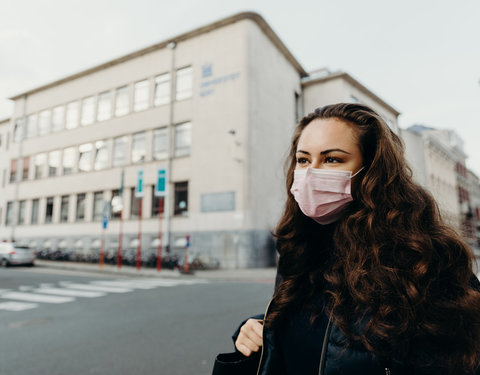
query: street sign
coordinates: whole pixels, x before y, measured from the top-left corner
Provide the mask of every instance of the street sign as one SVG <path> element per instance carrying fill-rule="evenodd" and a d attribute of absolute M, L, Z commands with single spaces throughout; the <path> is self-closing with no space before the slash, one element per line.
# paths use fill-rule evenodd
<path fill-rule="evenodd" d="M 108 222 L 110 218 L 111 215 L 110 202 L 105 200 L 104 203 L 102 213 L 102 221 L 103 229 L 107 229 Z"/>
<path fill-rule="evenodd" d="M 155 189 L 155 193 L 154 193 L 156 197 L 164 197 L 166 194 L 166 169 L 158 169 L 157 172 L 157 183 Z"/>
<path fill-rule="evenodd" d="M 143 198 L 144 194 L 143 185 L 143 170 L 139 170 L 137 176 L 137 183 L 135 191 L 135 197 L 138 198 Z"/>

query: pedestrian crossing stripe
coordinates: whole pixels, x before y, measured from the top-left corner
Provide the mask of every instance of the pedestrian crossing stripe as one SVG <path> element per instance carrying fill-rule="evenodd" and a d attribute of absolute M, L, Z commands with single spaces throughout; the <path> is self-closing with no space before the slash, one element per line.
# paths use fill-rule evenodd
<path fill-rule="evenodd" d="M 10 299 L 31 302 L 37 302 L 52 303 L 57 304 L 62 303 L 71 302 L 75 300 L 75 298 L 71 297 L 58 296 L 37 294 L 24 292 L 8 292 L 1 295 L 1 298 L 6 299 Z"/>
<path fill-rule="evenodd" d="M 30 309 L 36 308 L 38 305 L 37 303 L 31 303 L 19 302 L 7 301 L 9 302 L 4 302 L 0 303 L 0 310 L 16 311 L 20 311 Z"/>
<path fill-rule="evenodd" d="M 132 291 L 133 289 L 117 287 L 113 287 L 94 285 L 83 284 L 71 283 L 67 282 L 69 283 L 62 283 L 61 285 L 69 289 L 75 289 L 93 291 L 111 293 L 127 293 Z"/>
<path fill-rule="evenodd" d="M 109 293 L 126 293 L 140 289 L 144 290 L 162 287 L 168 287 L 208 283 L 208 281 L 200 279 L 192 280 L 164 279 L 123 279 L 119 280 L 95 280 L 85 284 L 76 283 L 69 281 L 61 281 L 58 287 L 50 283 L 41 283 L 39 287 L 20 285 L 17 292 L 9 289 L 0 289 L 0 299 L 13 300 L 11 301 L 0 302 L 0 310 L 13 311 L 21 311 L 31 309 L 38 307 L 40 303 L 60 304 L 75 301 L 76 297 L 85 298 L 94 298 L 106 296 Z"/>
<path fill-rule="evenodd" d="M 92 298 L 101 297 L 107 295 L 104 292 L 92 291 L 72 290 L 64 288 L 39 288 L 32 291 L 36 293 L 47 294 L 58 295 L 62 296 L 79 297 Z"/>

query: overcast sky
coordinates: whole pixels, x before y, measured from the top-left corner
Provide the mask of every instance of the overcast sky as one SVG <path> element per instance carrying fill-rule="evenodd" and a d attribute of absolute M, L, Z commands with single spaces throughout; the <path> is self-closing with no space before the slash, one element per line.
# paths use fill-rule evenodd
<path fill-rule="evenodd" d="M 241 11 L 250 10 L 261 14 L 307 71 L 322 67 L 346 71 L 402 113 L 399 126 L 405 128 L 413 124 L 423 124 L 435 127 L 455 129 L 465 141 L 465 150 L 469 156 L 466 164 L 480 176 L 480 2 L 476 0 L 395 0 L 299 0 L 295 1 L 267 0 L 244 0 L 235 2 L 227 0 L 81 0 L 0 0 L 0 119 L 10 117 L 13 105 L 6 99 L 13 95 L 106 61 Z"/>

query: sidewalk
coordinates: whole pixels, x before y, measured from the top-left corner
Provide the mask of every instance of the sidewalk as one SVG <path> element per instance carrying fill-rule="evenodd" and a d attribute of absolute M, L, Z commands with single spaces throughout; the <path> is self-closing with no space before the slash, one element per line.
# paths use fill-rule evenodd
<path fill-rule="evenodd" d="M 163 269 L 159 272 L 154 268 L 148 268 L 144 267 L 138 270 L 134 267 L 128 266 L 123 266 L 119 269 L 116 265 L 104 264 L 101 268 L 98 264 L 63 261 L 37 260 L 35 262 L 35 267 L 44 268 L 50 268 L 113 275 L 137 277 L 183 278 L 194 278 L 223 281 L 256 282 L 270 282 L 274 283 L 276 272 L 275 268 L 230 269 L 208 270 L 196 270 L 193 274 L 187 275 L 181 273 L 177 270 Z"/>

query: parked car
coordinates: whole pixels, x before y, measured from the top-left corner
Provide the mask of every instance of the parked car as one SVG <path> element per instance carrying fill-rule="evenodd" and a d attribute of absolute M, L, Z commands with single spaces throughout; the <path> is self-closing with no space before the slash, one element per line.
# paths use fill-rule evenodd
<path fill-rule="evenodd" d="M 0 242 L 0 261 L 2 266 L 7 267 L 13 265 L 24 265 L 33 266 L 36 256 L 35 251 L 27 246 L 21 246 L 17 244 L 10 242 Z"/>

